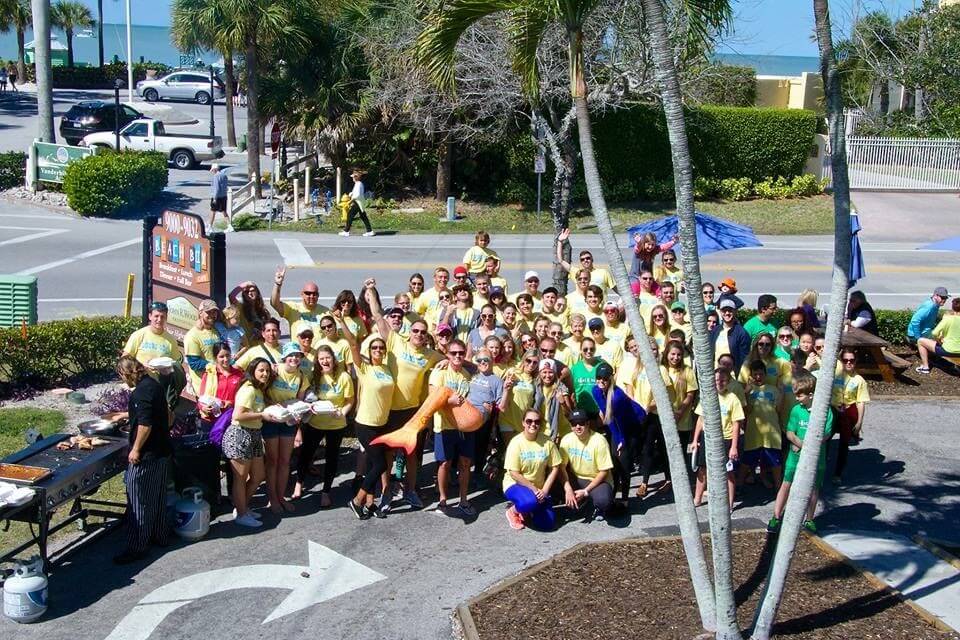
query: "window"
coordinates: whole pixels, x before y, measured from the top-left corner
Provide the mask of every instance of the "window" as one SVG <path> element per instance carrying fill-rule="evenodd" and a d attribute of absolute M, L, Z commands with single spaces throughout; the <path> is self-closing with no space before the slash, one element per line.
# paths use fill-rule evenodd
<path fill-rule="evenodd" d="M 182 74 L 170 74 L 172 75 L 165 77 L 165 81 L 172 83 L 176 82 L 180 82 L 182 79 Z"/>
<path fill-rule="evenodd" d="M 209 84 L 209 78 L 204 76 L 191 74 L 184 77 L 183 81 L 193 83 L 205 84 Z"/>
<path fill-rule="evenodd" d="M 148 137 L 148 125 L 145 123 L 135 123 L 127 127 L 124 132 L 124 135 L 132 137 Z"/>
<path fill-rule="evenodd" d="M 130 119 L 136 119 L 141 117 L 140 113 L 134 109 L 126 105 L 122 105 L 121 108 L 125 116 Z"/>

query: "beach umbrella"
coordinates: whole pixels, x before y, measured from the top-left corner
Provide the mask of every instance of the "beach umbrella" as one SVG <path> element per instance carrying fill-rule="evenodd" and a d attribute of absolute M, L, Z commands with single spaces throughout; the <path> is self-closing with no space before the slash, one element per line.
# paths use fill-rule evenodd
<path fill-rule="evenodd" d="M 762 246 L 751 228 L 699 212 L 695 212 L 695 221 L 699 256 L 707 255 L 715 252 L 741 248 Z M 635 234 L 653 233 L 657 238 L 658 243 L 665 243 L 678 234 L 678 216 L 672 216 L 627 228 L 629 246 L 633 246 L 633 238 Z M 679 252 L 680 247 L 679 242 L 674 249 Z"/>
<path fill-rule="evenodd" d="M 851 251 L 849 277 L 849 286 L 853 286 L 858 280 L 864 278 L 866 274 L 859 234 L 862 228 L 859 221 L 859 215 L 855 212 L 851 212 Z"/>

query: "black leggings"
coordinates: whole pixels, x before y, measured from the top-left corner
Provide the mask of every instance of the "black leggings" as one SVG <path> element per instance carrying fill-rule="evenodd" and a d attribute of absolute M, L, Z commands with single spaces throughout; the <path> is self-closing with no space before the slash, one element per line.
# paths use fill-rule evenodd
<path fill-rule="evenodd" d="M 658 414 L 650 413 L 646 417 L 643 433 L 642 449 L 640 453 L 640 474 L 642 483 L 647 483 L 652 470 L 655 457 L 659 454 L 662 459 L 666 459 L 661 423 Z M 671 479 L 669 466 L 665 464 L 665 476 L 667 480 Z"/>
<path fill-rule="evenodd" d="M 356 202 L 352 202 L 348 211 L 347 221 L 344 230 L 349 232 L 351 228 L 354 219 L 358 217 L 364 225 L 367 232 L 373 231 L 372 230 L 371 224 L 366 213 Z"/>
<path fill-rule="evenodd" d="M 474 463 L 474 467 L 473 472 L 478 475 L 482 474 L 487 460 L 491 443 L 496 444 L 499 436 L 498 421 L 498 410 L 494 408 L 482 427 L 476 433 Z"/>
<path fill-rule="evenodd" d="M 382 473 L 387 469 L 386 455 L 388 451 L 388 446 L 381 444 L 370 445 L 370 441 L 380 435 L 390 431 L 384 427 L 374 427 L 355 422 L 355 428 L 356 436 L 365 454 L 366 466 L 361 486 L 364 491 L 369 494 L 374 494 Z"/>
<path fill-rule="evenodd" d="M 325 446 L 323 481 L 323 493 L 329 493 L 337 474 L 339 458 L 339 451 L 345 429 L 325 430 L 318 429 L 308 425 L 302 425 L 301 430 L 302 443 L 299 454 L 297 471 L 299 482 L 304 483 L 310 474 L 310 470 L 316 451 L 323 441 Z"/>

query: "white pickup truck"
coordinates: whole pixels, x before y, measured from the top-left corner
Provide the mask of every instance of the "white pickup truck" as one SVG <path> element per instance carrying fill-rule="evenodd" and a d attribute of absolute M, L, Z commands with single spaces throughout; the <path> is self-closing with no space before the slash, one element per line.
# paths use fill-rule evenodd
<path fill-rule="evenodd" d="M 170 134 L 166 133 L 162 122 L 150 119 L 136 119 L 120 130 L 120 148 L 144 151 L 158 151 L 164 153 L 178 169 L 189 169 L 202 162 L 223 157 L 222 140 L 219 136 L 212 137 L 193 134 Z M 115 134 L 110 131 L 91 133 L 82 139 L 81 146 L 115 148 L 116 142 Z"/>

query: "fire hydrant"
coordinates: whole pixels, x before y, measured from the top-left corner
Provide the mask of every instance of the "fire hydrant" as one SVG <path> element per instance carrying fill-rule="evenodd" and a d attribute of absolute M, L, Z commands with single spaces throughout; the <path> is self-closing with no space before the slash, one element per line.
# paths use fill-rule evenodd
<path fill-rule="evenodd" d="M 346 194 L 343 194 L 338 204 L 341 215 L 341 226 L 345 227 L 347 223 L 349 210 L 351 201 L 350 196 Z"/>

